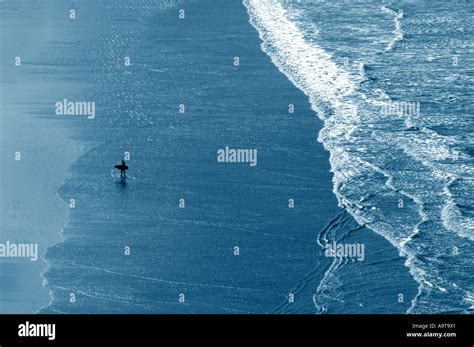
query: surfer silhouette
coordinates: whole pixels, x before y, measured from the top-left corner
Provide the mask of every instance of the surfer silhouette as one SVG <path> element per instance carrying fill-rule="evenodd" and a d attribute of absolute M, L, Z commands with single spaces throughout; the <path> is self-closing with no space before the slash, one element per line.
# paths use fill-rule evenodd
<path fill-rule="evenodd" d="M 126 171 L 128 168 L 128 167 L 125 163 L 123 159 L 120 165 L 117 165 L 114 167 L 120 170 L 120 176 L 122 177 L 126 177 Z"/>

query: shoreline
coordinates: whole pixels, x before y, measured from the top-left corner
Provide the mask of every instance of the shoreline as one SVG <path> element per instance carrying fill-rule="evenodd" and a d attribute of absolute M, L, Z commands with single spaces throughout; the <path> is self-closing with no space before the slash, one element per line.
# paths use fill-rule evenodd
<path fill-rule="evenodd" d="M 0 259 L 0 269 L 3 279 L 0 285 L 0 313 L 36 313 L 50 303 L 50 290 L 44 284 L 43 273 L 49 268 L 44 256 L 50 246 L 63 241 L 62 229 L 68 222 L 69 206 L 59 198 L 58 190 L 71 173 L 72 165 L 83 152 L 84 147 L 72 137 L 73 130 L 66 125 L 64 119 L 54 117 L 54 94 L 68 89 L 70 86 L 54 78 L 37 78 L 40 74 L 56 77 L 61 66 L 49 53 L 55 49 L 54 36 L 49 30 L 50 21 L 61 10 L 49 4 L 38 4 L 31 17 L 23 17 L 17 14 L 27 11 L 24 4 L 10 3 L 0 9 L 2 16 L 2 26 L 1 79 L 0 83 L 2 100 L 1 105 L 0 153 L 4 167 L 0 184 L 1 194 L 0 207 L 1 241 L 37 244 L 39 260 L 33 262 L 26 259 L 12 258 Z M 21 66 L 14 66 L 11 54 L 21 56 Z M 24 29 L 32 25 L 42 29 L 33 31 Z M 15 160 L 15 152 L 20 152 L 19 161 Z M 55 17 L 56 23 L 60 17 Z"/>
<path fill-rule="evenodd" d="M 309 44 L 296 24 L 288 19 L 284 7 L 276 4 L 270 9 L 263 6 L 265 4 L 250 0 L 242 0 L 250 17 L 249 22 L 257 31 L 261 41 L 262 51 L 267 54 L 277 69 L 297 88 L 307 96 L 315 115 L 324 123 L 318 133 L 318 140 L 329 154 L 328 158 L 333 176 L 333 193 L 337 198 L 339 206 L 344 209 L 361 228 L 365 228 L 390 244 L 404 262 L 407 271 L 419 289 L 422 283 L 409 265 L 410 256 L 405 253 L 401 246 L 386 234 L 371 225 L 370 220 L 362 217 L 338 190 L 337 186 L 344 182 L 344 174 L 335 169 L 343 162 L 338 156 L 343 157 L 344 151 L 344 146 L 334 146 L 335 142 L 328 133 L 336 132 L 336 137 L 342 134 L 351 132 L 351 125 L 345 120 L 353 118 L 357 115 L 357 107 L 352 95 L 357 88 L 357 83 L 348 72 L 338 66 L 326 50 L 315 44 Z M 338 106 L 343 110 L 339 125 L 346 127 L 342 130 L 331 126 L 332 122 L 326 108 L 333 108 L 337 110 Z M 418 294 L 413 296 L 412 303 L 416 300 Z M 301 55 L 301 50 L 307 53 Z M 295 63 L 298 68 L 292 68 Z M 410 311 L 411 307 L 406 312 Z"/>
<path fill-rule="evenodd" d="M 2 313 L 36 313 L 50 304 L 50 290 L 45 286 L 43 275 L 49 266 L 44 257 L 49 247 L 65 241 L 61 231 L 67 224 L 70 212 L 66 202 L 61 200 L 58 195 L 58 190 L 71 173 L 71 167 L 82 151 L 81 145 L 71 139 L 67 134 L 69 130 L 51 120 L 39 119 L 28 121 L 34 132 L 47 132 L 48 136 L 54 134 L 58 145 L 63 146 L 63 151 L 55 151 L 56 145 L 42 143 L 28 144 L 27 141 L 21 144 L 22 154 L 35 153 L 35 160 L 46 164 L 52 159 L 55 163 L 55 169 L 50 171 L 46 168 L 49 164 L 42 167 L 25 158 L 21 168 L 9 167 L 9 174 L 2 173 L 2 185 L 18 186 L 18 177 L 21 181 L 21 191 L 14 188 L 8 189 L 10 193 L 2 195 L 2 206 L 8 205 L 6 209 L 2 208 L 2 241 L 8 241 L 27 242 L 38 246 L 39 259 L 34 262 L 24 259 L 2 259 L 2 275 L 6 280 L 1 289 L 2 295 L 0 303 Z M 17 136 L 15 140 L 16 144 L 21 143 L 22 139 Z M 2 136 L 7 131 L 8 127 L 3 127 Z M 39 201 L 30 196 L 41 197 Z M 12 285 L 7 285 L 8 280 L 12 281 Z M 35 117 L 24 114 L 26 118 Z M 17 218 L 24 219 L 17 222 Z M 17 111 L 16 116 L 21 115 Z M 66 152 L 64 148 L 70 148 Z M 6 146 L 2 146 L 2 151 Z"/>

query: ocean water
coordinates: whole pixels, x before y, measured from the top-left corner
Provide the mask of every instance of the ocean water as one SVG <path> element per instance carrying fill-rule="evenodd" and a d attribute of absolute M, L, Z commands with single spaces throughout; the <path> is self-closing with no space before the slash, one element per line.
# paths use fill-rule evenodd
<path fill-rule="evenodd" d="M 29 98 L 31 112 L 67 127 L 69 140 L 82 146 L 81 154 L 70 167 L 69 178 L 58 183 L 58 197 L 66 207 L 74 201 L 61 232 L 63 241 L 50 245 L 44 255 L 43 285 L 50 291 L 50 300 L 39 312 L 50 313 L 470 313 L 473 307 L 472 136 L 472 3 L 358 1 L 350 2 L 244 0 L 240 1 L 89 1 L 75 5 L 76 19 L 67 18 L 70 6 L 61 2 L 7 2 L 5 13 L 13 20 L 44 17 L 51 31 L 47 51 L 29 53 L 36 58 L 27 73 L 30 79 L 47 75 L 46 94 Z M 54 103 L 64 99 L 96 102 L 96 118 L 54 116 Z M 224 147 L 257 149 L 257 165 L 218 163 L 215 153 Z M 363 245 L 366 252 L 362 261 L 349 257 L 327 257 L 324 249 L 332 242 Z M 410 112 L 384 111 L 385 107 L 400 102 L 415 103 Z M 113 168 L 125 155 L 130 168 L 124 181 Z M 16 101 L 9 101 L 9 113 L 15 114 Z M 2 230 L 15 230 L 9 222 L 2 223 Z M 4 202 L 14 198 L 14 192 L 1 196 Z M 55 146 L 59 153 L 65 151 L 66 142 Z M 14 274 L 0 264 L 1 273 Z M 49 232 L 55 235 L 60 231 L 51 225 Z M 1 71 L 11 79 L 14 72 Z"/>
<path fill-rule="evenodd" d="M 420 285 L 408 313 L 466 312 L 472 310 L 474 285 L 472 279 L 474 227 L 472 210 L 473 186 L 472 148 L 473 110 L 472 30 L 473 6 L 471 2 L 442 3 L 437 1 L 367 2 L 328 2 L 320 1 L 280 2 L 246 1 L 252 21 L 262 37 L 264 49 L 283 73 L 309 97 L 313 108 L 325 124 L 318 138 L 331 154 L 331 167 L 334 174 L 334 190 L 339 202 L 361 224 L 382 235 L 397 248 L 414 278 Z M 412 112 L 385 112 L 383 106 L 415 101 L 420 109 Z"/>
<path fill-rule="evenodd" d="M 88 142 L 91 148 L 73 167 L 73 173 L 59 191 L 63 200 L 75 199 L 76 205 L 64 230 L 66 241 L 49 248 L 46 255 L 49 267 L 44 276 L 47 285 L 52 291 L 52 303 L 42 312 L 87 312 L 280 313 L 351 312 L 406 312 L 410 300 L 398 303 L 398 293 L 404 293 L 408 299 L 416 294 L 416 285 L 392 246 L 380 237 L 361 227 L 339 207 L 332 190 L 330 166 L 327 153 L 317 140 L 320 125 L 305 96 L 280 73 L 261 49 L 258 34 L 250 24 L 246 8 L 238 2 L 199 1 L 182 4 L 187 13 L 185 21 L 178 19 L 178 7 L 160 12 L 152 4 L 148 12 L 141 1 L 136 6 L 144 11 L 128 19 L 128 26 L 115 20 L 124 16 L 124 8 L 113 9 L 106 18 L 93 2 L 86 8 L 91 27 L 81 46 L 71 54 L 80 72 L 88 65 L 93 72 L 75 74 L 93 76 L 96 86 L 84 94 L 99 104 L 96 120 L 77 123 L 77 139 Z M 354 262 L 330 268 L 335 260 L 325 257 L 317 238 L 324 229 L 334 239 L 355 237 L 357 242 L 374 245 L 367 248 L 367 259 L 362 266 Z M 258 166 L 218 164 L 215 151 L 226 146 L 233 148 L 257 148 Z M 130 151 L 129 174 L 124 185 L 111 168 L 125 151 Z M 133 64 L 125 69 L 120 63 L 125 54 L 130 54 Z M 288 199 L 295 199 L 295 209 L 288 209 Z M 288 104 L 295 105 L 295 114 L 288 113 Z M 124 257 L 124 248 L 129 246 L 132 254 Z M 388 269 L 398 280 L 382 274 Z M 234 66 L 234 57 L 240 57 L 240 66 Z M 185 199 L 185 208 L 179 208 L 179 199 Z M 295 302 L 287 302 L 290 293 L 295 295 Z M 179 104 L 185 105 L 185 113 L 179 113 Z M 342 277 L 344 267 L 349 274 Z M 234 255 L 236 245 L 240 254 Z"/>

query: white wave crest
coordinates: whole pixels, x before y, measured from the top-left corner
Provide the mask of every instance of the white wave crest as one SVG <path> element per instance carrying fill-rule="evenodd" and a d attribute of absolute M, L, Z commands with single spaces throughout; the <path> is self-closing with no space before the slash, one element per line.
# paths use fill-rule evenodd
<path fill-rule="evenodd" d="M 395 47 L 396 43 L 402 40 L 403 40 L 404 36 L 403 29 L 402 31 L 401 25 L 401 21 L 404 15 L 402 10 L 396 11 L 385 6 L 382 6 L 381 9 L 382 11 L 391 15 L 394 17 L 395 28 L 393 32 L 394 34 L 394 38 L 390 41 L 385 50 L 386 51 L 390 51 Z"/>

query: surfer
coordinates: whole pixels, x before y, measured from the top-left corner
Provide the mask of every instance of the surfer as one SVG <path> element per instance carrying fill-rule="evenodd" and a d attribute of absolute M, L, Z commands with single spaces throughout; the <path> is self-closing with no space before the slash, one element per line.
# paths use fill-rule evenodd
<path fill-rule="evenodd" d="M 128 167 L 125 163 L 123 159 L 122 162 L 120 165 L 117 165 L 114 167 L 120 170 L 120 176 L 122 177 L 126 177 L 126 173 L 125 172 L 128 168 Z"/>

